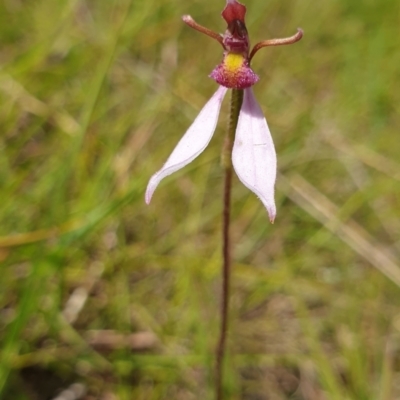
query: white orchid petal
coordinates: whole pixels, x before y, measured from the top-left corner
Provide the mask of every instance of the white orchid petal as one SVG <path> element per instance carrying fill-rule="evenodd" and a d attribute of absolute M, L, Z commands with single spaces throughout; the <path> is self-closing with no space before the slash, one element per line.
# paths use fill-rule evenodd
<path fill-rule="evenodd" d="M 151 177 L 146 190 L 145 200 L 148 205 L 156 188 L 162 179 L 185 166 L 202 153 L 209 143 L 214 133 L 223 99 L 228 89 L 221 86 L 206 104 L 179 142 L 166 162 L 160 170 Z"/>
<path fill-rule="evenodd" d="M 272 138 L 266 121 L 261 109 L 256 100 L 251 87 L 244 90 L 243 102 L 239 116 L 233 150 L 232 159 L 234 168 L 241 182 L 258 196 L 266 208 L 271 222 L 275 220 L 276 210 L 274 199 L 274 186 L 276 178 L 276 154 Z"/>

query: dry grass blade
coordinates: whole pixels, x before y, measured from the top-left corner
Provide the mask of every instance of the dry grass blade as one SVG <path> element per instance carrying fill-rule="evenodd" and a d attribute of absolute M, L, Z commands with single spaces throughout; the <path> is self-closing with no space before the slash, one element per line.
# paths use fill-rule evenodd
<path fill-rule="evenodd" d="M 369 148 L 363 145 L 358 145 L 345 138 L 341 135 L 335 132 L 335 135 L 325 135 L 325 140 L 333 147 L 343 153 L 359 160 L 365 164 L 387 175 L 392 178 L 400 181 L 400 164 L 381 155 Z"/>
<path fill-rule="evenodd" d="M 54 227 L 47 229 L 42 229 L 24 233 L 13 234 L 8 236 L 0 236 L 0 248 L 15 247 L 38 242 L 45 240 L 54 239 L 66 233 L 73 231 L 81 226 L 78 221 L 70 221 L 58 227 Z"/>
<path fill-rule="evenodd" d="M 3 73 L 0 77 L 0 90 L 7 94 L 12 100 L 16 101 L 23 111 L 42 117 L 51 118 L 61 130 L 71 135 L 75 135 L 80 129 L 79 123 L 71 116 L 64 111 L 55 110 L 40 100 L 30 93 L 17 81 L 10 76 Z"/>
<path fill-rule="evenodd" d="M 93 331 L 88 331 L 86 337 L 89 344 L 99 352 L 108 352 L 123 348 L 133 351 L 144 351 L 154 349 L 158 343 L 158 338 L 154 333 L 147 331 L 138 332 L 129 334 L 124 334 L 114 330 L 91 330 Z"/>
<path fill-rule="evenodd" d="M 302 177 L 296 174 L 289 177 L 280 176 L 278 180 L 281 189 L 283 189 L 290 199 L 296 203 L 324 225 L 328 229 L 385 275 L 397 285 L 400 286 L 400 268 L 395 257 L 386 249 L 382 248 L 376 241 L 367 231 L 354 221 L 349 221 L 344 223 L 338 218 L 339 212 L 338 207 Z"/>
<path fill-rule="evenodd" d="M 66 322 L 73 324 L 76 320 L 84 307 L 90 293 L 95 285 L 99 280 L 102 276 L 104 271 L 104 267 L 102 263 L 98 262 L 93 262 L 89 269 L 88 274 L 87 282 L 83 285 L 76 288 L 72 293 L 68 299 L 62 312 L 62 314 Z"/>

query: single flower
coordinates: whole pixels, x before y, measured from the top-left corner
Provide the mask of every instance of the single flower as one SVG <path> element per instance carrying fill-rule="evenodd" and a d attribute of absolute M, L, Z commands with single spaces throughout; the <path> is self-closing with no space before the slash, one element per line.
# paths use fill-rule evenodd
<path fill-rule="evenodd" d="M 258 50 L 263 47 L 293 43 L 301 39 L 303 32 L 299 29 L 294 36 L 282 39 L 275 39 L 263 41 L 255 45 L 251 51 L 245 21 L 246 7 L 242 4 L 235 0 L 227 0 L 222 16 L 227 24 L 227 29 L 223 35 L 214 32 L 198 24 L 189 15 L 183 16 L 183 20 L 186 24 L 218 41 L 224 49 L 223 60 L 211 73 L 210 77 L 216 81 L 220 86 L 216 92 L 207 103 L 179 142 L 162 168 L 151 177 L 146 190 L 145 200 L 148 205 L 156 188 L 162 179 L 185 166 L 197 157 L 206 148 L 214 133 L 223 99 L 228 89 L 239 89 L 244 91 L 242 104 L 239 116 L 233 148 L 232 157 L 232 163 L 235 171 L 241 182 L 258 196 L 266 208 L 271 222 L 275 220 L 276 212 L 274 197 L 274 188 L 276 177 L 276 154 L 272 138 L 265 118 L 251 88 L 259 79 L 250 66 L 251 59 Z"/>

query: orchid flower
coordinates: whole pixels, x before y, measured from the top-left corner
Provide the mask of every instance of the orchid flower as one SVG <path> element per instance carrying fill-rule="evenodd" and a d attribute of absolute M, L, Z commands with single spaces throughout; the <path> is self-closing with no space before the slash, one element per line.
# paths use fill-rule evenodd
<path fill-rule="evenodd" d="M 266 40 L 255 45 L 251 51 L 245 21 L 246 7 L 236 0 L 227 0 L 222 16 L 227 24 L 227 29 L 223 35 L 214 32 L 200 25 L 188 15 L 181 17 L 186 24 L 218 41 L 222 46 L 224 50 L 222 62 L 211 72 L 210 77 L 216 81 L 220 86 L 204 107 L 177 145 L 163 167 L 151 177 L 146 190 L 145 200 L 148 205 L 156 188 L 162 179 L 187 165 L 204 151 L 209 143 L 214 133 L 223 99 L 228 89 L 239 89 L 244 91 L 232 153 L 232 162 L 235 172 L 242 183 L 259 197 L 266 208 L 271 222 L 275 220 L 276 212 L 274 197 L 274 188 L 276 177 L 276 154 L 272 138 L 265 118 L 251 88 L 259 79 L 250 66 L 251 59 L 260 48 L 268 46 L 294 43 L 302 38 L 303 32 L 299 29 L 295 35 L 290 38 Z"/>

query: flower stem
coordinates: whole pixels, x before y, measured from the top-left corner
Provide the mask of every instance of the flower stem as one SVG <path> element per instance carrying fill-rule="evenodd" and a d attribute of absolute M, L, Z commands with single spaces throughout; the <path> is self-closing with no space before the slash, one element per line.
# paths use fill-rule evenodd
<path fill-rule="evenodd" d="M 223 226 L 222 230 L 223 236 L 222 252 L 223 254 L 222 277 L 222 290 L 221 309 L 220 313 L 221 317 L 220 335 L 216 351 L 216 400 L 223 400 L 223 367 L 225 355 L 228 326 L 230 288 L 230 281 L 231 259 L 229 234 L 230 218 L 231 189 L 232 173 L 232 149 L 240 111 L 243 99 L 243 90 L 237 89 L 232 89 L 231 100 L 230 116 L 228 128 L 222 152 L 222 164 L 224 172 L 223 217 Z"/>

